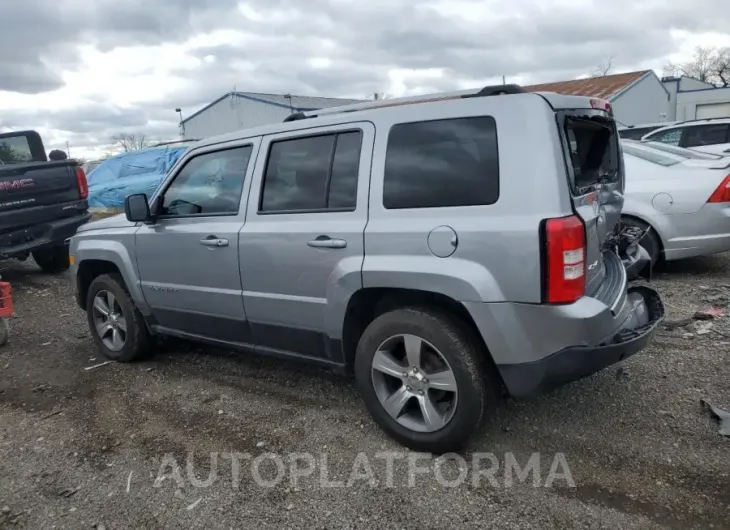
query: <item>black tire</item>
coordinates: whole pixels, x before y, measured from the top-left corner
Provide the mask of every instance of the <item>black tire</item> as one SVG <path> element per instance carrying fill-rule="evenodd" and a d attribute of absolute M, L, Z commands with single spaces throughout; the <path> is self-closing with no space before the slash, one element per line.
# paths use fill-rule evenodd
<path fill-rule="evenodd" d="M 662 247 L 661 242 L 655 230 L 646 223 L 637 219 L 629 217 L 621 217 L 621 223 L 626 226 L 635 227 L 648 231 L 642 239 L 640 243 L 643 248 L 647 251 L 651 259 L 651 264 L 647 266 L 641 271 L 638 273 L 648 273 L 651 268 L 656 268 L 659 264 L 662 258 Z"/>
<path fill-rule="evenodd" d="M 440 310 L 428 308 L 406 307 L 388 312 L 376 318 L 367 328 L 358 342 L 354 369 L 357 387 L 368 411 L 383 430 L 391 437 L 403 445 L 415 450 L 440 454 L 462 449 L 482 423 L 488 409 L 496 403 L 501 385 L 488 364 L 488 353 L 469 328 L 458 319 Z M 457 384 L 458 401 L 450 421 L 441 429 L 431 432 L 418 432 L 407 428 L 400 424 L 385 411 L 376 393 L 373 382 L 372 361 L 378 347 L 389 338 L 401 334 L 412 334 L 426 340 L 438 349 L 450 366 Z"/>
<path fill-rule="evenodd" d="M 92 281 L 89 287 L 86 300 L 87 316 L 90 332 L 97 348 L 103 356 L 110 360 L 121 362 L 130 362 L 140 359 L 149 352 L 152 340 L 148 329 L 143 317 L 134 304 L 126 288 L 123 280 L 119 274 L 105 274 L 97 277 Z M 99 291 L 107 291 L 112 293 L 116 299 L 126 322 L 126 337 L 124 345 L 120 351 L 114 351 L 105 345 L 96 329 L 93 314 L 94 299 Z"/>
<path fill-rule="evenodd" d="M 34 260 L 44 272 L 53 274 L 63 272 L 69 269 L 70 264 L 69 259 L 69 249 L 68 245 L 62 244 L 37 250 L 32 253 Z"/>

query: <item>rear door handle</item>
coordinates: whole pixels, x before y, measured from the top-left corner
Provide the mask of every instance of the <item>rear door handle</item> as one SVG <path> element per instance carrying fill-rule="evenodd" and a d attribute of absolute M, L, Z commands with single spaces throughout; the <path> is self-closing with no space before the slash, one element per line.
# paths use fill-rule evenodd
<path fill-rule="evenodd" d="M 307 241 L 308 246 L 315 248 L 320 248 L 341 249 L 346 248 L 347 244 L 346 240 L 340 239 L 333 239 L 328 236 L 320 236 L 315 239 Z"/>
<path fill-rule="evenodd" d="M 200 240 L 200 244 L 209 247 L 226 247 L 229 245 L 229 241 L 226 239 L 217 238 L 216 236 L 209 236 Z"/>

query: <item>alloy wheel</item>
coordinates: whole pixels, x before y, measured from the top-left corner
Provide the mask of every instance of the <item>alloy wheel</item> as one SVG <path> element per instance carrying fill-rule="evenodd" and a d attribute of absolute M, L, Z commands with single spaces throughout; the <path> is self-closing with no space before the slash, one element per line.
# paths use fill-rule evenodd
<path fill-rule="evenodd" d="M 454 373 L 446 359 L 440 351 L 425 339 L 411 334 L 401 334 L 389 338 L 379 346 L 372 360 L 372 381 L 377 396 L 384 409 L 394 420 L 407 429 L 418 432 L 434 432 L 446 426 L 453 416 L 458 402 L 458 389 Z"/>
<path fill-rule="evenodd" d="M 96 332 L 104 345 L 109 349 L 113 351 L 119 351 L 125 346 L 127 335 L 127 324 L 120 305 L 113 293 L 105 290 L 101 290 L 95 295 L 92 308 L 93 314 L 93 319 Z"/>

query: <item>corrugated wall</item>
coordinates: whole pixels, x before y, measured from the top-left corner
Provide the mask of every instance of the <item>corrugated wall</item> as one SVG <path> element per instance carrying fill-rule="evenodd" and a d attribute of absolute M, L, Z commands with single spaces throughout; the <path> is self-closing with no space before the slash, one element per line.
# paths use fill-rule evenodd
<path fill-rule="evenodd" d="M 237 96 L 229 96 L 206 109 L 185 122 L 185 139 L 200 139 L 252 127 L 271 124 L 280 122 L 291 113 L 290 109 L 251 100 Z"/>

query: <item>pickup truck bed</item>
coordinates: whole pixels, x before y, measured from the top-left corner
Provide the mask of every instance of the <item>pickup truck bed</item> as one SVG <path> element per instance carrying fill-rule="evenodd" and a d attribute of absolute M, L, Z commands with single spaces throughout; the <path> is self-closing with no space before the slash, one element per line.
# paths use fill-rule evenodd
<path fill-rule="evenodd" d="M 88 190 L 85 174 L 74 159 L 60 161 L 34 162 L 5 165 L 0 165 L 0 258 L 10 258 L 25 259 L 32 253 L 36 261 L 45 270 L 53 273 L 68 268 L 68 261 L 66 240 L 73 235 L 78 227 L 90 219 L 87 202 Z"/>

